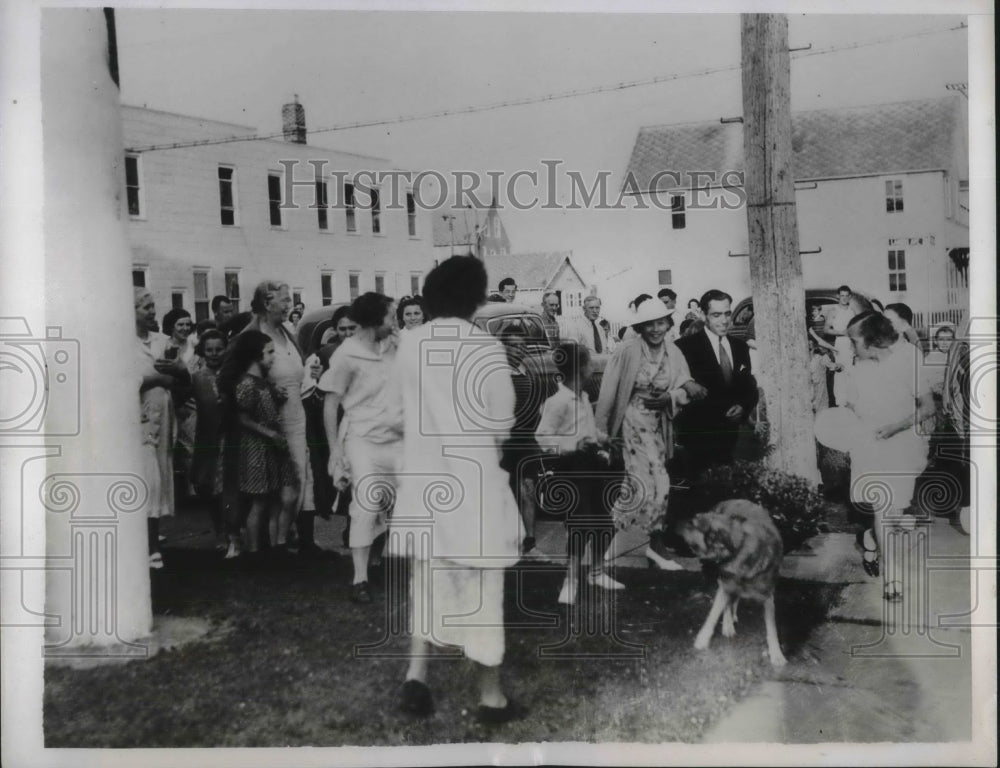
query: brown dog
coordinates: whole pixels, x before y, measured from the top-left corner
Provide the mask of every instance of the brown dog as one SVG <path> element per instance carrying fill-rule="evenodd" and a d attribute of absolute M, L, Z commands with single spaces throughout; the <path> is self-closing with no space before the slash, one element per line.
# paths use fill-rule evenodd
<path fill-rule="evenodd" d="M 779 668 L 787 663 L 779 644 L 775 621 L 774 590 L 783 554 L 781 537 L 766 510 L 750 501 L 738 499 L 721 502 L 710 511 L 698 514 L 682 528 L 681 532 L 685 540 L 698 557 L 717 564 L 719 570 L 718 589 L 706 621 L 696 637 L 694 647 L 699 650 L 707 650 L 718 620 L 722 617 L 722 636 L 734 637 L 737 606 L 741 596 L 763 602 L 768 650 L 772 665 Z"/>

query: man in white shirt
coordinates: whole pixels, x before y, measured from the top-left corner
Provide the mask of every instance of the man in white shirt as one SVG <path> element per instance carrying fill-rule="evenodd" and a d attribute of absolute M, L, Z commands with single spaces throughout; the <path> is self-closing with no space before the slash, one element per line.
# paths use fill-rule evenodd
<path fill-rule="evenodd" d="M 572 340 L 585 347 L 593 354 L 609 354 L 614 346 L 607 329 L 600 323 L 600 316 L 602 303 L 600 298 L 596 296 L 588 296 L 583 303 L 583 316 L 567 319 L 561 331 L 561 341 Z"/>

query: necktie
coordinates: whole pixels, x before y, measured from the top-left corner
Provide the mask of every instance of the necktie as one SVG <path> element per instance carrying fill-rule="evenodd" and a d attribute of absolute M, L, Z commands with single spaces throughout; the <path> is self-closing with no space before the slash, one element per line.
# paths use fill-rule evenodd
<path fill-rule="evenodd" d="M 602 346 L 601 337 L 596 321 L 590 320 L 593 328 L 594 346 L 595 353 L 600 354 L 603 352 Z"/>
<path fill-rule="evenodd" d="M 722 343 L 722 339 L 720 337 L 719 346 L 719 359 L 724 381 L 727 386 L 732 383 L 733 370 L 731 361 L 725 347 Z"/>

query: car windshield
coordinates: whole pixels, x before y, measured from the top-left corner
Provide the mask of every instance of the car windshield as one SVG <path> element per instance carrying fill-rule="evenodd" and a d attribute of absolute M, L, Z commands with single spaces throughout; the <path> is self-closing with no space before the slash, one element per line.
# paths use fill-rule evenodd
<path fill-rule="evenodd" d="M 538 316 L 528 315 L 505 315 L 487 319 L 485 328 L 490 334 L 498 337 L 503 333 L 509 330 L 516 329 L 521 331 L 529 346 L 549 348 L 549 343 L 543 326 Z"/>

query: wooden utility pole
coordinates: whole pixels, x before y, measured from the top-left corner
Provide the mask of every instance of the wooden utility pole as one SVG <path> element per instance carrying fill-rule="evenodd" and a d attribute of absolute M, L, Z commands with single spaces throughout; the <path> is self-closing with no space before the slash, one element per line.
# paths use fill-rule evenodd
<path fill-rule="evenodd" d="M 751 284 L 757 342 L 761 363 L 757 376 L 764 393 L 773 451 L 771 465 L 815 482 L 818 478 L 813 430 L 805 302 L 792 171 L 792 149 L 790 95 L 790 66 L 787 16 L 775 14 L 743 14 L 741 32 L 745 178 Z"/>

